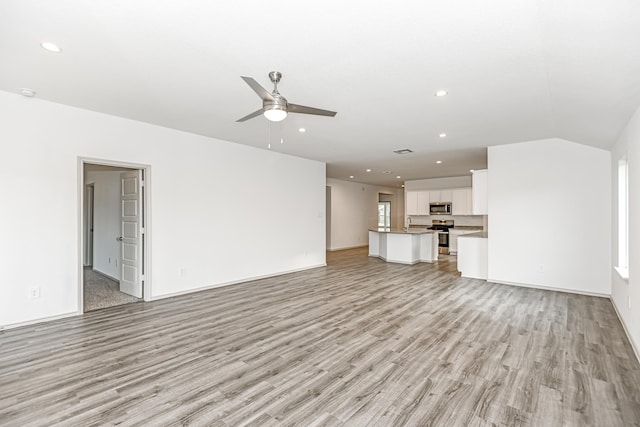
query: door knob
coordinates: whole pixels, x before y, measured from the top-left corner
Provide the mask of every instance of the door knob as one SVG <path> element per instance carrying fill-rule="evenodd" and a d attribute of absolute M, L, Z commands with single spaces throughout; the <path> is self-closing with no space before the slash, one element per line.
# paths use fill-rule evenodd
<path fill-rule="evenodd" d="M 123 237 L 121 236 L 119 237 L 117 237 L 116 240 L 120 242 L 124 241 L 123 240 Z"/>

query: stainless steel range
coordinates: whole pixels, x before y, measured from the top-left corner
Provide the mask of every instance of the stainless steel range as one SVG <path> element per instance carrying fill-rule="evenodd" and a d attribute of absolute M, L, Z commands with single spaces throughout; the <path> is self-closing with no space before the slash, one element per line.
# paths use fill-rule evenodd
<path fill-rule="evenodd" d="M 454 227 L 454 220 L 432 220 L 432 225 L 427 229 L 435 230 L 439 230 L 439 240 L 438 249 L 439 253 L 444 254 L 449 254 L 449 229 Z"/>

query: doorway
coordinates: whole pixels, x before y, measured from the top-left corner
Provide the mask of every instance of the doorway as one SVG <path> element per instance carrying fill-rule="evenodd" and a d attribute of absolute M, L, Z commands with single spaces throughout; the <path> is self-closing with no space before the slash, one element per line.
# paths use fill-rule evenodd
<path fill-rule="evenodd" d="M 390 194 L 378 193 L 378 216 L 377 214 L 378 222 L 378 228 L 388 228 L 392 227 L 392 216 L 391 211 L 392 207 L 393 195 Z"/>
<path fill-rule="evenodd" d="M 145 242 L 148 238 L 147 215 L 147 197 L 145 189 L 148 185 L 147 167 L 127 164 L 103 162 L 91 159 L 80 161 L 82 184 L 82 213 L 81 217 L 82 237 L 82 266 L 79 295 L 79 303 L 83 312 L 143 301 L 148 294 L 149 285 L 145 273 L 148 257 Z"/>

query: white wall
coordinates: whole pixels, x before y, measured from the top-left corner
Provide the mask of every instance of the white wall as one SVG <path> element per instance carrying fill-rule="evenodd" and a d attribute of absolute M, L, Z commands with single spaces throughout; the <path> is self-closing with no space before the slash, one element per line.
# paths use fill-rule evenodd
<path fill-rule="evenodd" d="M 489 180 L 488 184 L 489 224 L 489 280 L 493 281 L 562 289 L 580 292 L 609 295 L 611 290 L 611 207 L 610 152 L 559 139 L 549 139 L 514 144 L 489 147 L 488 158 Z"/>
<path fill-rule="evenodd" d="M 206 287 L 325 264 L 325 164 L 321 163 L 57 104 L 0 91 L 0 156 L 4 161 L 0 172 L 3 206 L 0 212 L 0 326 L 79 312 L 79 273 L 82 263 L 79 243 L 81 239 L 79 193 L 79 156 L 150 165 L 150 233 L 152 299 Z M 41 288 L 40 299 L 28 299 L 28 291 L 33 285 Z"/>
<path fill-rule="evenodd" d="M 403 190 L 389 187 L 374 186 L 360 183 L 343 181 L 329 178 L 325 181 L 327 186 L 331 187 L 331 237 L 329 250 L 335 250 L 368 245 L 368 228 L 377 228 L 377 206 L 379 198 L 379 193 L 392 194 L 393 198 L 391 205 L 391 227 L 396 228 L 403 226 L 403 219 L 404 205 Z"/>
<path fill-rule="evenodd" d="M 617 223 L 618 214 L 617 203 L 618 196 L 617 175 L 618 160 L 626 153 L 628 161 L 629 175 L 629 277 L 627 282 L 619 276 L 617 272 L 612 271 L 612 300 L 629 334 L 638 355 L 640 353 L 640 218 L 640 107 L 635 113 L 613 148 L 611 161 L 612 169 L 613 218 L 612 235 L 612 264 L 617 266 L 618 246 Z"/>
<path fill-rule="evenodd" d="M 472 188 L 472 178 L 470 174 L 469 176 L 463 176 L 415 180 L 405 181 L 405 191 L 433 190 L 463 188 Z"/>
<path fill-rule="evenodd" d="M 85 174 L 85 184 L 94 183 L 94 216 L 93 269 L 118 280 L 120 279 L 120 269 L 119 265 L 121 253 L 120 243 L 115 239 L 121 235 L 120 212 L 120 171 L 92 171 Z"/>

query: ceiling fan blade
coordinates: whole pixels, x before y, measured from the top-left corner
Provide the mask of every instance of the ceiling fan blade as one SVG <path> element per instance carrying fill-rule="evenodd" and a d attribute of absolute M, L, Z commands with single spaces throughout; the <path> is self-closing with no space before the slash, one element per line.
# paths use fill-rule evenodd
<path fill-rule="evenodd" d="M 287 105 L 289 113 L 295 113 L 308 114 L 334 117 L 337 113 L 337 112 L 326 110 L 310 107 L 294 104 L 288 103 Z"/>
<path fill-rule="evenodd" d="M 274 97 L 254 79 L 251 77 L 240 76 L 258 95 L 262 98 L 260 99 L 273 101 Z"/>
<path fill-rule="evenodd" d="M 237 120 L 236 122 L 243 122 L 258 116 L 263 114 L 263 109 L 260 109 L 252 113 Z"/>

